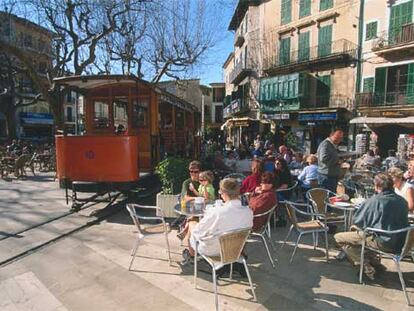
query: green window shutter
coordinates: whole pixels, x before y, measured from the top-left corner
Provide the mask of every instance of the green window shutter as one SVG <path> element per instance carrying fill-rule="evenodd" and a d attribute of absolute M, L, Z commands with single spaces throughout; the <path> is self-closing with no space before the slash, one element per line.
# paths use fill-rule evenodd
<path fill-rule="evenodd" d="M 320 0 L 320 11 L 323 11 L 333 7 L 333 0 Z"/>
<path fill-rule="evenodd" d="M 365 39 L 366 41 L 371 40 L 377 37 L 377 22 L 371 22 L 366 25 L 366 35 Z"/>
<path fill-rule="evenodd" d="M 311 0 L 300 0 L 299 18 L 302 18 L 311 15 Z"/>
<path fill-rule="evenodd" d="M 330 106 L 329 105 L 329 99 L 331 88 L 331 76 L 329 75 L 324 75 L 326 76 L 322 76 L 318 77 L 317 86 L 317 106 L 322 107 Z"/>
<path fill-rule="evenodd" d="M 363 83 L 363 93 L 372 93 L 374 90 L 374 77 L 370 77 L 368 78 L 364 78 Z"/>
<path fill-rule="evenodd" d="M 281 5 L 281 23 L 282 25 L 290 22 L 292 17 L 291 15 L 292 11 L 292 0 L 282 0 Z"/>
<path fill-rule="evenodd" d="M 298 38 L 299 42 L 298 47 L 299 51 L 298 52 L 298 60 L 301 61 L 305 61 L 309 60 L 310 50 L 310 32 L 308 31 L 309 32 L 300 33 Z"/>
<path fill-rule="evenodd" d="M 332 42 L 332 25 L 328 25 L 323 27 L 319 28 L 318 43 L 318 56 L 321 57 L 327 56 L 331 54 Z"/>
<path fill-rule="evenodd" d="M 375 78 L 374 89 L 375 94 L 374 101 L 375 99 L 375 104 L 380 104 L 384 103 L 385 99 L 387 72 L 388 67 L 384 67 L 380 68 L 376 68 L 375 74 Z"/>
<path fill-rule="evenodd" d="M 290 61 L 290 36 L 289 38 L 285 38 L 280 40 L 279 59 L 279 64 L 282 65 L 288 64 Z"/>
<path fill-rule="evenodd" d="M 398 5 L 392 5 L 390 14 L 389 33 L 389 44 L 398 44 L 400 35 L 402 30 L 402 26 L 403 26 L 412 22 L 413 8 L 413 1 L 409 1 Z"/>
<path fill-rule="evenodd" d="M 412 104 L 414 104 L 414 63 L 410 63 L 408 66 L 407 86 L 407 103 Z"/>

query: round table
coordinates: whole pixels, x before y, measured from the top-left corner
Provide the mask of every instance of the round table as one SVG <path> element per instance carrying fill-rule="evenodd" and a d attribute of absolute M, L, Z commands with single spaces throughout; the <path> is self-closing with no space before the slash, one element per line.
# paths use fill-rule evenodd
<path fill-rule="evenodd" d="M 328 201 L 325 201 L 326 205 L 334 209 L 340 210 L 344 212 L 344 232 L 349 231 L 350 226 L 351 228 L 352 222 L 353 214 L 356 209 L 356 205 L 352 203 L 348 202 L 343 202 L 341 201 L 332 203 Z"/>
<path fill-rule="evenodd" d="M 177 204 L 174 206 L 174 210 L 177 214 L 182 215 L 188 217 L 201 217 L 203 216 L 205 212 L 205 208 L 201 209 L 195 208 L 194 203 L 194 201 L 189 201 L 185 203 L 187 204 L 186 205 L 184 209 L 181 205 L 182 204 Z"/>

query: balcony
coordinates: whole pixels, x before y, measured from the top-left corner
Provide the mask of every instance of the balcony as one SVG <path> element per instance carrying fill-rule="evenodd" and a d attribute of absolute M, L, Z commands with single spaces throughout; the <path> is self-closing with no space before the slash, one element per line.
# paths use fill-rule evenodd
<path fill-rule="evenodd" d="M 353 100 L 350 98 L 344 95 L 338 94 L 334 94 L 330 95 L 322 96 L 317 96 L 313 98 L 312 98 L 305 103 L 303 105 L 301 108 L 313 109 L 314 108 L 343 108 L 348 110 L 352 110 L 353 106 Z"/>
<path fill-rule="evenodd" d="M 305 70 L 320 70 L 325 68 L 328 69 L 339 67 L 346 67 L 357 60 L 357 45 L 345 39 L 340 39 L 329 44 L 319 45 L 311 47 L 308 49 L 297 50 L 283 55 L 275 55 L 266 59 L 265 58 L 264 67 L 266 72 L 271 75 L 288 73 Z"/>
<path fill-rule="evenodd" d="M 391 106 L 401 106 L 410 105 L 414 104 L 414 93 L 408 94 L 405 92 L 390 92 L 386 93 L 356 93 L 356 104 L 357 108 L 369 108 L 373 107 L 377 108 Z"/>
<path fill-rule="evenodd" d="M 394 58 L 400 59 L 404 57 L 409 57 L 414 56 L 414 50 L 413 52 L 414 42 L 414 23 L 411 23 L 395 29 L 392 29 L 388 32 L 383 32 L 379 34 L 377 38 L 373 41 L 372 50 L 378 55 L 391 60 Z"/>
<path fill-rule="evenodd" d="M 241 82 L 244 78 L 252 74 L 253 70 L 251 65 L 250 65 L 248 61 L 245 65 L 245 62 L 241 61 L 238 63 L 237 63 L 230 75 L 230 79 L 231 83 L 236 85 L 237 84 Z"/>

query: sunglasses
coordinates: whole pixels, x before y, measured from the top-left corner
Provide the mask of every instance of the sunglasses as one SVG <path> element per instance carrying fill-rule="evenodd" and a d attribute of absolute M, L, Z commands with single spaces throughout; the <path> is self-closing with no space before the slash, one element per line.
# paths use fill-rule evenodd
<path fill-rule="evenodd" d="M 190 173 L 198 173 L 201 171 L 197 170 L 189 170 Z"/>
<path fill-rule="evenodd" d="M 203 182 L 207 180 L 206 179 L 199 179 L 199 182 Z"/>

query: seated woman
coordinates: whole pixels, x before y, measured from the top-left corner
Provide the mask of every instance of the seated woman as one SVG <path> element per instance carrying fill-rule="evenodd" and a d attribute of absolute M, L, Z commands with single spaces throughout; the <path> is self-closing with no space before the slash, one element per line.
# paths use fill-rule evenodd
<path fill-rule="evenodd" d="M 261 183 L 255 190 L 250 197 L 248 202 L 250 207 L 253 211 L 253 215 L 265 213 L 273 207 L 278 204 L 277 196 L 274 190 L 275 182 L 274 174 L 270 172 L 264 172 L 261 177 Z M 262 216 L 257 218 L 254 218 L 252 231 L 257 231 L 263 226 L 267 219 L 267 216 Z"/>
<path fill-rule="evenodd" d="M 306 190 L 308 190 L 313 187 L 312 186 L 313 183 L 318 180 L 318 173 L 317 158 L 315 155 L 311 154 L 306 159 L 307 164 L 308 162 L 308 166 L 306 166 L 298 177 L 298 179 L 301 183 L 302 188 Z"/>
<path fill-rule="evenodd" d="M 403 180 L 403 172 L 400 168 L 393 167 L 388 170 L 388 175 L 390 175 L 393 181 L 394 185 L 394 192 L 404 198 L 407 202 L 409 211 L 412 212 L 414 211 L 414 186 L 407 182 Z"/>
<path fill-rule="evenodd" d="M 205 200 L 210 201 L 214 201 L 216 197 L 214 188 L 212 184 L 213 180 L 214 180 L 214 176 L 213 172 L 209 171 L 204 171 L 199 174 L 199 179 L 200 185 L 197 190 L 195 188 L 191 183 L 189 188 L 196 196 L 200 196 L 205 198 Z"/>
<path fill-rule="evenodd" d="M 241 194 L 250 193 L 254 191 L 256 187 L 260 184 L 261 176 L 261 175 L 263 171 L 262 166 L 262 162 L 258 159 L 253 159 L 251 165 L 251 170 L 252 174 L 247 177 L 243 180 L 242 185 L 240 191 Z"/>
<path fill-rule="evenodd" d="M 232 178 L 226 178 L 220 181 L 220 188 L 219 192 L 224 202 L 222 206 L 216 206 L 211 208 L 206 211 L 203 218 L 198 223 L 193 221 L 189 221 L 189 229 L 190 235 L 189 242 L 189 249 L 183 251 L 184 263 L 187 263 L 190 257 L 194 256 L 194 249 L 198 240 L 198 250 L 208 256 L 216 256 L 220 255 L 220 246 L 218 238 L 203 240 L 201 239 L 223 232 L 245 228 L 251 228 L 253 225 L 253 211 L 247 206 L 243 206 L 240 199 L 240 187 L 238 181 Z"/>
<path fill-rule="evenodd" d="M 276 187 L 276 190 L 283 190 L 289 188 L 292 184 L 293 179 L 289 169 L 288 166 L 287 162 L 282 158 L 277 158 L 275 162 Z M 292 194 L 290 190 L 289 192 L 284 191 L 286 192 L 276 194 L 278 195 L 278 199 L 279 201 L 288 200 Z"/>

